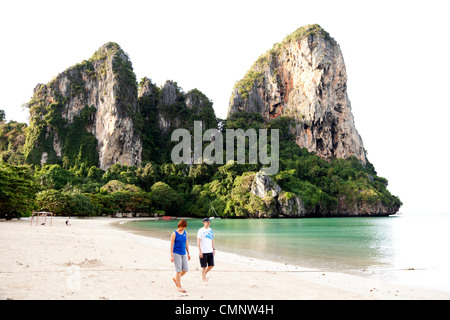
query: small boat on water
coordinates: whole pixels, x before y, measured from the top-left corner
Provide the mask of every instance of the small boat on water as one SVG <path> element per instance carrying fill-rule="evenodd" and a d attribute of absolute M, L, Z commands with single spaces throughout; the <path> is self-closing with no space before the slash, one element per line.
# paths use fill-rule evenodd
<path fill-rule="evenodd" d="M 163 220 L 176 220 L 177 218 L 178 217 L 168 216 L 163 216 L 163 218 L 162 216 Z"/>
<path fill-rule="evenodd" d="M 209 217 L 210 220 L 214 219 L 216 220 L 221 219 L 217 214 L 217 213 L 213 206 L 211 202 L 210 201 L 210 205 L 213 210 L 213 211 L 215 215 L 216 216 Z"/>

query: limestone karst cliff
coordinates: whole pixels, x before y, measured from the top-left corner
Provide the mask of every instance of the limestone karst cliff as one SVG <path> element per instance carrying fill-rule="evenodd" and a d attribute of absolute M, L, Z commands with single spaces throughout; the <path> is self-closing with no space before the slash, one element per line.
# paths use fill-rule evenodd
<path fill-rule="evenodd" d="M 134 165 L 140 163 L 142 147 L 140 138 L 135 129 L 134 120 L 137 110 L 137 85 L 131 62 L 123 50 L 115 43 L 107 43 L 95 52 L 91 58 L 64 71 L 47 84 L 38 84 L 34 90 L 34 94 L 29 104 L 30 110 L 30 133 L 27 138 L 25 149 L 25 155 L 28 163 L 56 163 L 65 157 L 72 165 L 76 162 L 97 165 L 102 169 L 106 169 L 115 163 Z"/>
<path fill-rule="evenodd" d="M 251 194 L 265 200 L 269 199 L 273 204 L 269 210 L 263 210 L 258 213 L 258 217 L 276 217 L 280 216 L 289 217 L 303 217 L 307 215 L 302 199 L 298 196 L 292 193 L 288 193 L 285 191 L 271 178 L 260 171 L 256 173 L 251 186 Z"/>
<path fill-rule="evenodd" d="M 217 127 L 217 121 L 211 101 L 196 88 L 186 93 L 173 81 L 168 81 L 160 88 L 144 77 L 138 86 L 131 62 L 125 52 L 115 43 L 107 43 L 95 52 L 91 58 L 67 69 L 47 84 L 38 84 L 29 103 L 30 113 L 30 131 L 24 149 L 27 162 L 37 164 L 66 163 L 70 166 L 83 163 L 100 167 L 104 171 L 116 163 L 130 166 L 139 164 L 143 161 L 170 161 L 170 132 L 179 127 L 191 128 L 195 119 L 203 121 L 205 127 Z"/>
<path fill-rule="evenodd" d="M 242 79 L 235 84 L 229 103 L 227 125 L 232 127 L 245 125 L 249 127 L 276 128 L 280 130 L 280 172 L 272 177 L 256 174 L 252 184 L 251 193 L 265 204 L 252 211 L 253 216 L 261 217 L 278 215 L 289 216 L 347 216 L 388 215 L 396 213 L 401 205 L 401 201 L 387 190 L 387 180 L 378 176 L 373 166 L 367 159 L 362 139 L 356 129 L 349 99 L 347 93 L 347 75 L 343 56 L 338 43 L 318 24 L 301 27 L 271 49 L 259 57 Z"/>
<path fill-rule="evenodd" d="M 129 58 L 116 43 L 106 43 L 89 59 L 67 69 L 48 83 L 37 85 L 29 105 L 30 113 L 30 126 L 22 131 L 16 126 L 2 125 L 0 140 L 0 161 L 23 164 L 48 164 L 33 167 L 40 186 L 57 189 L 59 194 L 70 188 L 95 194 L 100 186 L 112 181 L 136 185 L 147 193 L 156 182 L 163 182 L 178 193 L 184 202 L 173 214 L 192 216 L 203 216 L 215 214 L 225 217 L 248 217 L 253 218 L 391 215 L 396 213 L 402 204 L 399 198 L 389 193 L 387 179 L 378 176 L 374 167 L 366 157 L 361 137 L 356 130 L 346 89 L 347 78 L 343 59 L 338 44 L 318 25 L 302 27 L 260 57 L 242 80 L 236 83 L 230 102 L 228 118 L 219 124 L 214 112 L 212 100 L 196 88 L 185 93 L 175 81 L 167 81 L 160 87 L 145 77 L 138 84 Z M 263 163 L 239 163 L 232 161 L 212 164 L 176 164 L 171 161 L 171 150 L 179 143 L 171 140 L 172 132 L 179 127 L 194 132 L 194 122 L 201 120 L 204 129 L 220 127 L 225 138 L 229 129 L 279 129 L 279 149 L 270 147 L 270 153 L 276 149 L 279 170 L 271 176 L 262 175 Z M 152 210 L 152 201 L 148 201 L 148 195 L 137 192 L 126 205 L 119 196 L 114 204 L 99 192 L 93 199 L 92 213 L 110 214 L 118 210 Z M 244 152 L 250 160 L 250 138 Z M 97 202 L 97 196 L 105 202 Z M 225 150 L 228 156 L 232 150 Z"/>
<path fill-rule="evenodd" d="M 218 123 L 213 107 L 212 101 L 198 89 L 192 89 L 186 93 L 181 89 L 176 82 L 168 80 L 162 87 L 158 87 L 147 78 L 143 78 L 140 83 L 139 88 L 138 99 L 139 111 L 142 117 L 138 126 L 141 130 L 141 135 L 143 143 L 143 159 L 161 162 L 171 162 L 170 156 L 171 150 L 174 144 L 171 140 L 171 133 L 178 128 L 184 128 L 190 130 L 192 134 L 194 121 L 201 121 L 204 129 L 217 127 Z"/>
<path fill-rule="evenodd" d="M 356 129 L 351 109 L 351 104 L 347 94 L 347 75 L 342 53 L 338 44 L 329 34 L 318 25 L 309 25 L 298 29 L 260 57 L 243 78 L 234 87 L 229 105 L 228 118 L 239 111 L 260 113 L 266 121 L 282 117 L 288 117 L 292 120 L 290 124 L 290 131 L 295 135 L 297 144 L 301 147 L 305 147 L 325 159 L 356 157 L 365 165 L 366 160 L 363 142 Z"/>

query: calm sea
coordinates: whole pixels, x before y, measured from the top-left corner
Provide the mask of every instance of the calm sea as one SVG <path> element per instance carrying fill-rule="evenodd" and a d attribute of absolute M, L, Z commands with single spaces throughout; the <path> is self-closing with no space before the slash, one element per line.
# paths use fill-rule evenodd
<path fill-rule="evenodd" d="M 212 220 L 211 225 L 215 234 L 215 243 L 218 250 L 229 252 L 255 258 L 317 269 L 325 271 L 335 271 L 366 276 L 429 288 L 450 291 L 450 214 L 406 214 L 387 217 L 368 217 L 330 218 L 238 220 L 230 219 Z M 138 230 L 144 235 L 169 240 L 171 232 L 176 228 L 178 221 L 147 220 L 145 221 L 129 221 L 125 226 Z M 192 245 L 196 245 L 196 231 L 203 226 L 201 219 L 189 219 L 187 231 Z"/>

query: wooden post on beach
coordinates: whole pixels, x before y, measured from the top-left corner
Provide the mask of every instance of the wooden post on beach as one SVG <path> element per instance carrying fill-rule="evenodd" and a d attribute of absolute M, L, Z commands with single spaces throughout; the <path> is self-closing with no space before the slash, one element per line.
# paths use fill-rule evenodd
<path fill-rule="evenodd" d="M 44 218 L 44 225 L 46 225 L 46 221 L 47 215 L 50 215 L 50 226 L 52 226 L 52 222 L 53 212 L 38 212 L 32 211 L 32 214 L 30 222 L 30 226 L 31 226 L 33 222 L 34 214 L 36 217 L 36 226 L 38 226 L 38 221 L 40 216 L 42 215 Z"/>

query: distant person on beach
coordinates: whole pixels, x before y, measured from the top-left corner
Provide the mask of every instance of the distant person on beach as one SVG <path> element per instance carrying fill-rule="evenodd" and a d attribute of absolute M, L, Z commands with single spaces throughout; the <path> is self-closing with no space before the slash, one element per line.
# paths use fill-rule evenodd
<path fill-rule="evenodd" d="M 203 218 L 203 225 L 205 226 L 199 229 L 197 235 L 197 244 L 199 251 L 200 264 L 202 269 L 202 276 L 203 284 L 206 285 L 208 284 L 206 274 L 214 267 L 214 263 L 215 247 L 213 238 L 214 238 L 213 230 L 210 227 L 210 218 Z"/>
<path fill-rule="evenodd" d="M 179 292 L 186 292 L 181 285 L 181 277 L 185 275 L 188 270 L 188 260 L 190 260 L 189 247 L 188 242 L 188 238 L 187 234 L 185 230 L 187 226 L 187 222 L 182 219 L 178 224 L 178 229 L 173 232 L 171 236 L 171 241 L 170 252 L 171 262 L 174 263 L 176 274 L 175 278 L 173 280 L 178 288 Z"/>

